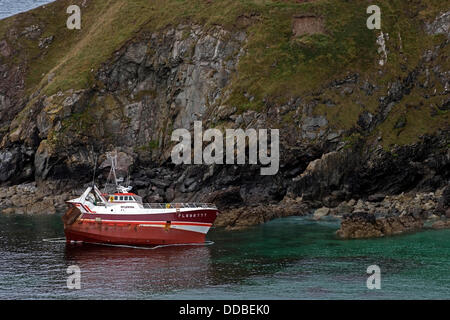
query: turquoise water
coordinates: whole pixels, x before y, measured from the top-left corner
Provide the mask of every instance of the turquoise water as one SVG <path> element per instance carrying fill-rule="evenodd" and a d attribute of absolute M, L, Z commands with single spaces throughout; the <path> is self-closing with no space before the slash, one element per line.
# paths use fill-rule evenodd
<path fill-rule="evenodd" d="M 450 230 L 430 231 L 381 239 L 355 240 L 338 240 L 334 234 L 339 226 L 336 221 L 316 222 L 307 218 L 291 217 L 280 219 L 242 231 L 229 232 L 213 228 L 207 236 L 214 245 L 197 247 L 168 247 L 151 250 L 88 245 L 67 246 L 64 242 L 46 242 L 42 239 L 63 237 L 63 228 L 59 215 L 13 216 L 2 215 L 0 219 L 0 299 L 450 299 Z M 375 264 L 381 268 L 381 289 L 369 290 L 366 285 L 367 267 Z M 78 265 L 81 271 L 81 290 L 68 289 L 66 283 L 68 277 L 67 266 Z"/>

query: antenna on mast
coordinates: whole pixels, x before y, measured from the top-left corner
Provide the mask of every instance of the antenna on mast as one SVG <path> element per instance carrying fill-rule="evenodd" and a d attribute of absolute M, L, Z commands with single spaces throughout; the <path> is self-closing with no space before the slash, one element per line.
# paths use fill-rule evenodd
<path fill-rule="evenodd" d="M 94 154 L 94 170 L 92 184 L 94 187 L 95 183 L 96 170 L 97 162 L 98 158 L 96 154 Z"/>
<path fill-rule="evenodd" d="M 129 192 L 132 188 L 131 186 L 127 187 L 122 186 L 118 183 L 120 183 L 124 182 L 124 180 L 121 176 L 118 180 L 116 173 L 117 163 L 117 150 L 115 150 L 115 153 L 111 152 L 107 155 L 110 160 L 111 164 L 111 168 L 107 179 L 107 185 L 110 180 L 114 183 L 115 187 L 119 192 L 124 193 Z M 106 187 L 105 185 L 105 189 L 106 191 Z"/>

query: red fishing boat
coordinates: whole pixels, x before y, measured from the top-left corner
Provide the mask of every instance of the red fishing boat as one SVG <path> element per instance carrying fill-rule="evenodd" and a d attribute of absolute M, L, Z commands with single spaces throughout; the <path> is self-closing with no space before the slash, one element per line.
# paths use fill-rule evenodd
<path fill-rule="evenodd" d="M 116 192 L 110 193 L 101 192 L 95 185 L 88 187 L 80 197 L 66 202 L 69 208 L 62 218 L 64 223 L 64 230 L 67 242 L 80 242 L 131 245 L 199 244 L 205 242 L 206 235 L 219 213 L 218 209 L 213 204 L 201 203 L 143 203 L 142 197 L 130 192 L 131 187 L 124 187 L 119 185 L 115 176 L 115 168 L 113 159 L 111 167 L 115 182 Z"/>

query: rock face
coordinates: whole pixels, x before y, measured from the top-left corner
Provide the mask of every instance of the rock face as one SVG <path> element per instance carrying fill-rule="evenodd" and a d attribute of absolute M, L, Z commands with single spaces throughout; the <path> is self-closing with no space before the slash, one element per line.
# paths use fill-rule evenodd
<path fill-rule="evenodd" d="M 223 91 L 236 67 L 246 35 L 240 32 L 233 34 L 219 27 L 206 31 L 199 26 L 181 25 L 174 29 L 170 29 L 163 33 L 154 33 L 147 39 L 132 44 L 122 50 L 115 59 L 99 72 L 98 78 L 105 84 L 107 91 L 122 100 L 125 116 L 131 124 L 121 128 L 128 140 L 119 137 L 119 143 L 130 146 L 130 139 L 134 145 L 145 146 L 150 141 L 155 141 L 154 149 L 162 151 L 170 141 L 169 129 L 185 128 L 190 129 L 194 121 L 202 119 L 209 108 L 223 97 Z M 124 89 L 131 93 L 126 99 L 122 93 Z"/>
<path fill-rule="evenodd" d="M 443 189 L 441 197 L 438 200 L 436 206 L 437 212 L 443 215 L 447 215 L 448 211 L 449 213 L 450 205 L 450 185 L 448 185 Z"/>
<path fill-rule="evenodd" d="M 194 121 L 201 119 L 224 97 L 224 89 L 236 67 L 247 35 L 241 31 L 231 33 L 218 26 L 207 30 L 197 25 L 179 25 L 178 27 L 151 34 L 124 47 L 98 71 L 96 76 L 102 88 L 62 92 L 38 100 L 26 118 L 11 124 L 11 133 L 4 139 L 2 153 L 4 160 L 0 169 L 0 181 L 8 181 L 14 169 L 29 165 L 33 167 L 36 179 L 58 178 L 69 173 L 85 178 L 92 174 L 93 162 L 96 154 L 104 160 L 107 152 L 115 150 L 125 153 L 131 162 L 138 157 L 142 165 L 165 162 L 170 155 L 171 132 L 178 128 L 190 128 Z M 26 144 L 33 152 L 34 159 L 26 159 L 19 153 L 12 154 L 11 147 L 16 142 Z M 0 96 L 2 118 L 13 101 L 6 96 Z M 34 34 L 39 29 L 30 27 L 27 34 Z M 93 100 L 97 106 L 92 106 Z"/>
<path fill-rule="evenodd" d="M 447 216 L 449 203 L 450 160 L 448 114 L 449 73 L 444 62 L 448 48 L 448 12 L 422 22 L 423 36 L 431 35 L 433 44 L 413 59 L 406 60 L 391 69 L 389 54 L 402 49 L 401 34 L 389 36 L 386 31 L 372 35 L 374 50 L 378 37 L 383 67 L 378 64 L 379 56 L 374 56 L 375 70 L 370 74 L 348 67 L 314 88 L 290 91 L 284 96 L 278 93 L 257 95 L 263 79 L 279 79 L 291 73 L 291 67 L 303 60 L 319 61 L 335 54 L 324 49 L 332 33 L 324 18 L 311 13 L 288 15 L 287 32 L 276 35 L 290 40 L 285 46 L 269 46 L 258 32 L 264 20 L 256 12 L 236 18 L 236 25 L 201 24 L 186 19 L 157 29 L 136 32 L 89 72 L 89 81 L 81 87 L 60 89 L 54 82 L 60 75 L 53 69 L 40 80 L 41 72 L 29 74 L 33 62 L 51 56 L 61 37 L 42 24 L 15 25 L 0 38 L 0 185 L 10 195 L 0 201 L 0 206 L 8 211 L 31 212 L 60 207 L 59 195 L 70 197 L 73 191 L 80 192 L 80 186 L 92 180 L 93 170 L 97 165 L 97 181 L 104 181 L 109 169 L 107 152 L 117 151 L 121 175 L 130 175 L 134 191 L 150 202 L 179 201 L 215 202 L 223 213 L 216 223 L 231 228 L 239 228 L 285 215 L 314 213 L 317 219 L 327 216 L 344 216 L 342 237 L 381 236 L 414 229 L 431 215 Z M 171 133 L 180 127 L 193 131 L 193 122 L 201 120 L 204 128 L 231 129 L 263 129 L 278 128 L 280 132 L 280 170 L 275 176 L 260 176 L 261 165 L 174 165 L 169 157 L 175 142 L 171 141 Z M 249 56 L 257 61 L 268 52 L 275 52 L 270 71 L 252 70 L 242 62 Z M 12 58 L 26 51 L 20 41 L 31 42 L 39 57 L 18 65 Z M 356 49 L 349 44 L 339 49 L 339 56 L 350 56 L 357 61 Z M 36 184 L 36 190 L 23 192 L 21 185 Z M 26 199 L 31 194 L 39 200 L 32 204 Z M 25 87 L 33 80 L 39 83 L 33 88 Z M 431 128 L 421 128 L 436 119 Z M 413 122 L 420 117 L 426 118 L 421 123 Z M 390 75 L 390 69 L 403 71 Z M 310 2 L 303 10 L 314 6 Z"/>
<path fill-rule="evenodd" d="M 426 27 L 426 31 L 430 34 L 443 34 L 447 36 L 448 37 L 450 37 L 450 12 L 444 12 L 435 19 L 431 24 L 427 24 Z"/>
<path fill-rule="evenodd" d="M 2 40 L 1 42 L 0 40 L 0 53 L 2 56 L 7 57 L 11 55 L 11 49 L 8 44 L 6 40 Z"/>
<path fill-rule="evenodd" d="M 8 150 L 2 150 L 0 153 L 0 181 L 5 182 L 3 181 L 8 181 L 15 173 L 17 168 L 14 159 L 16 155 L 12 152 Z"/>

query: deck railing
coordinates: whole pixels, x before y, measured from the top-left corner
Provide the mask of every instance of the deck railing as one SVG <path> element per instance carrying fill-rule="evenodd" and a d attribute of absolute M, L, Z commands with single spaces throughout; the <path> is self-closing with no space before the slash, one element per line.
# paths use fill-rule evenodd
<path fill-rule="evenodd" d="M 214 204 L 210 203 L 145 203 L 143 204 L 144 208 L 155 209 L 166 209 L 191 208 L 210 208 L 217 209 L 217 208 Z"/>

